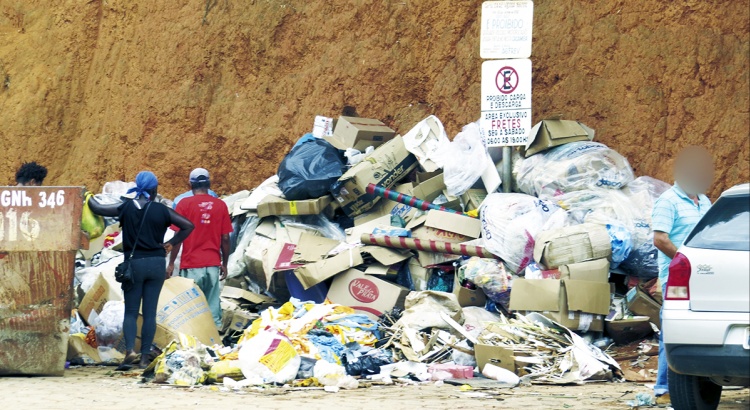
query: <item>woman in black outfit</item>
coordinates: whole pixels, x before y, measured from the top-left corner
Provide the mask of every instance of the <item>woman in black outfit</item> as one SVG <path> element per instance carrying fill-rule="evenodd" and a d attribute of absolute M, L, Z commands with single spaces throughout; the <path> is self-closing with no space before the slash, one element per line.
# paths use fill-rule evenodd
<path fill-rule="evenodd" d="M 123 284 L 125 307 L 123 329 L 127 353 L 122 366 L 127 367 L 136 361 L 138 356 L 134 350 L 139 310 L 142 301 L 143 322 L 141 332 L 141 351 L 140 368 L 146 368 L 149 363 L 149 356 L 156 328 L 156 312 L 159 295 L 166 278 L 166 258 L 173 246 L 182 242 L 194 228 L 193 224 L 187 219 L 161 203 L 151 201 L 156 198 L 158 182 L 156 176 L 148 171 L 141 171 L 136 178 L 136 187 L 127 192 L 136 192 L 135 199 L 123 198 L 123 204 L 99 204 L 93 197 L 89 201 L 90 209 L 96 214 L 108 217 L 119 217 L 123 236 L 123 248 L 126 260 L 134 249 L 131 262 L 134 284 Z M 170 225 L 175 225 L 181 229 L 170 241 L 163 243 L 166 231 Z M 146 218 L 140 229 L 144 214 Z"/>

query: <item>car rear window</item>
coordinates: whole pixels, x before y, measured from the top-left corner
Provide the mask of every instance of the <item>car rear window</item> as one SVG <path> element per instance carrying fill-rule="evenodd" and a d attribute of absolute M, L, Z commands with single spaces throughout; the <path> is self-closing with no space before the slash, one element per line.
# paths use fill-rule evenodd
<path fill-rule="evenodd" d="M 688 246 L 696 248 L 724 250 L 750 251 L 750 196 L 739 196 L 735 197 L 721 197 L 700 221 L 684 243 Z"/>

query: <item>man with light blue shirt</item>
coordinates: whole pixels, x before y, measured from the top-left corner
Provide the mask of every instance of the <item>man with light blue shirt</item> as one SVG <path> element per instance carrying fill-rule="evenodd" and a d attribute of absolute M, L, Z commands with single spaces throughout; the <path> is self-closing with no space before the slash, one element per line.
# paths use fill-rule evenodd
<path fill-rule="evenodd" d="M 208 175 L 208 171 L 202 168 L 197 168 L 190 172 L 189 178 L 191 182 L 199 177 L 199 176 Z M 194 194 L 191 188 L 191 190 L 183 193 L 179 195 L 174 199 L 172 206 L 175 210 L 178 205 L 179 201 L 185 198 L 192 197 Z M 213 191 L 209 189 L 208 194 L 218 199 L 218 195 Z"/>
<path fill-rule="evenodd" d="M 652 227 L 654 231 L 654 244 L 658 251 L 659 280 L 662 287 L 662 295 L 666 294 L 666 288 L 669 272 L 669 265 L 672 259 L 689 234 L 701 218 L 710 208 L 711 202 L 704 194 L 713 180 L 714 174 L 712 155 L 703 147 L 689 147 L 681 151 L 676 160 L 674 170 L 675 183 L 673 187 L 662 194 L 655 203 L 652 214 Z M 668 369 L 665 350 L 663 344 L 663 329 L 659 336 L 659 348 L 657 380 L 653 390 L 657 397 L 669 394 L 668 379 Z"/>

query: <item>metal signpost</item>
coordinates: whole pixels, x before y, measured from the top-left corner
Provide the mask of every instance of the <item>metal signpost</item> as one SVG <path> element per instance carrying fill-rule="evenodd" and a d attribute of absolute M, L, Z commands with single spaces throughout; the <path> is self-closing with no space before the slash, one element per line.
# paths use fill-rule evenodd
<path fill-rule="evenodd" d="M 482 6 L 480 44 L 480 57 L 487 60 L 482 65 L 481 94 L 481 118 L 480 122 L 483 139 L 488 147 L 503 146 L 503 161 L 502 184 L 504 192 L 510 192 L 512 176 L 512 146 L 527 146 L 531 128 L 531 62 L 528 58 L 531 54 L 533 15 L 533 1 L 485 1 Z"/>

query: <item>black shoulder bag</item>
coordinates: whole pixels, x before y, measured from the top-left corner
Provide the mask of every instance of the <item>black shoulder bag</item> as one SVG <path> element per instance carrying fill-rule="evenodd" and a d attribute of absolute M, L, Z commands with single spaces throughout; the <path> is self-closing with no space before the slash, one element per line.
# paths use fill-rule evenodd
<path fill-rule="evenodd" d="M 138 230 L 136 236 L 135 240 L 128 259 L 125 260 L 116 267 L 115 272 L 115 277 L 116 281 L 122 284 L 123 290 L 128 290 L 134 283 L 131 261 L 137 246 L 137 242 L 143 226 L 145 222 L 149 206 L 152 204 L 149 202 L 146 207 Z"/>

